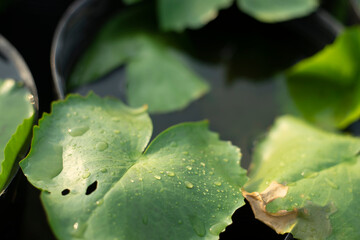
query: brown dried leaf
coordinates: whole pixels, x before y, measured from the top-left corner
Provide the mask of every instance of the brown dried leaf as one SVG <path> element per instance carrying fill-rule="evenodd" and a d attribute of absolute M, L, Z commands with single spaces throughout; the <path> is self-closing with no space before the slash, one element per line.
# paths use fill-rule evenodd
<path fill-rule="evenodd" d="M 242 191 L 243 196 L 248 200 L 251 206 L 255 216 L 255 218 L 263 222 L 275 230 L 277 233 L 282 234 L 291 231 L 294 226 L 296 222 L 297 215 L 298 213 L 296 208 L 292 211 L 281 210 L 275 213 L 271 213 L 266 210 L 267 204 L 278 198 L 282 198 L 286 196 L 288 189 L 288 187 L 273 181 L 262 193 L 254 192 L 250 193 L 243 190 Z"/>

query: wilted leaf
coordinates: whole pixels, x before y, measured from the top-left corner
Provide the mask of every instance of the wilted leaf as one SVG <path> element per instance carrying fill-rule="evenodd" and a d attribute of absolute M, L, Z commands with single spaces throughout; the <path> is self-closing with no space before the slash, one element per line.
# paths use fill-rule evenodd
<path fill-rule="evenodd" d="M 229 7 L 233 2 L 233 0 L 205 0 L 207 1 L 199 0 L 175 0 L 171 1 L 167 0 L 158 0 L 158 12 L 160 25 L 163 30 L 169 30 L 182 31 L 187 28 L 199 28 L 215 18 L 216 18 L 219 10 Z"/>
<path fill-rule="evenodd" d="M 29 99 L 31 96 L 27 89 L 21 86 L 13 80 L 8 79 L 6 80 L 0 80 L 0 112 L 1 110 L 0 119 L 0 161 L 1 165 L 0 170 L 0 191 L 3 191 L 13 176 L 18 167 L 18 155 L 23 148 L 26 141 L 32 129 L 34 113 L 34 109 Z"/>
<path fill-rule="evenodd" d="M 27 158 L 21 162 L 21 167 L 31 183 L 43 190 L 41 197 L 47 213 L 50 224 L 59 239 L 200 239 L 218 239 L 218 235 L 231 221 L 231 214 L 244 203 L 240 188 L 246 181 L 245 171 L 239 167 L 240 151 L 228 142 L 220 141 L 217 134 L 210 132 L 206 122 L 188 123 L 180 124 L 170 128 L 157 136 L 146 149 L 152 130 L 151 121 L 144 108 L 136 109 L 128 108 L 119 101 L 111 98 L 102 99 L 92 94 L 85 98 L 74 95 L 61 102 L 54 104 L 52 113 L 40 120 L 40 126 L 35 128 L 31 152 Z"/>
<path fill-rule="evenodd" d="M 358 228 L 358 215 L 360 207 L 356 200 L 360 198 L 360 180 L 359 176 L 360 164 L 358 153 L 360 149 L 360 139 L 343 135 L 324 132 L 309 125 L 293 117 L 281 117 L 277 122 L 266 138 L 258 145 L 255 152 L 254 161 L 249 174 L 250 180 L 244 187 L 243 195 L 249 200 L 257 217 L 275 229 L 278 233 L 292 232 L 296 238 L 303 239 L 359 239 L 360 235 Z"/>
<path fill-rule="evenodd" d="M 300 62 L 288 71 L 287 76 L 287 86 L 289 94 L 297 108 L 306 120 L 326 128 L 344 128 L 359 118 L 360 114 L 360 73 L 359 69 L 360 59 L 360 31 L 359 27 L 353 27 L 345 31 L 342 35 L 338 37 L 334 43 L 312 57 L 304 60 Z"/>
<path fill-rule="evenodd" d="M 277 22 L 289 20 L 296 18 L 303 17 L 311 13 L 316 10 L 319 5 L 319 1 L 317 0 L 262 0 L 237 0 L 238 5 L 241 10 L 255 18 L 261 21 L 266 22 Z"/>
<path fill-rule="evenodd" d="M 126 69 L 127 85 L 128 87 L 127 96 L 129 104 L 134 107 L 138 107 L 148 103 L 150 112 L 155 112 L 159 113 L 177 110 L 184 108 L 193 101 L 205 94 L 209 89 L 209 85 L 202 79 L 189 69 L 180 56 L 182 53 L 175 49 L 167 38 L 156 31 L 156 24 L 150 8 L 150 10 L 145 6 L 135 6 L 120 13 L 103 26 L 93 43 L 92 43 L 76 65 L 67 85 L 71 89 L 96 80 L 115 69 L 122 64 L 127 64 Z"/>

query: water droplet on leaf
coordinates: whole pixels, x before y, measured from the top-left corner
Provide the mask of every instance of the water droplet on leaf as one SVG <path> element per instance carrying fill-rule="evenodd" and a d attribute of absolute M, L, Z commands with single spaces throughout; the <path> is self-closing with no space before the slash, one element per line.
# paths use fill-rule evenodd
<path fill-rule="evenodd" d="M 175 173 L 171 171 L 166 171 L 166 174 L 171 177 L 175 176 Z"/>
<path fill-rule="evenodd" d="M 155 175 L 154 178 L 158 180 L 162 179 L 161 178 L 161 176 L 157 175 Z"/>
<path fill-rule="evenodd" d="M 108 144 L 105 142 L 98 142 L 96 145 L 96 149 L 99 151 L 103 151 L 108 148 Z"/>
<path fill-rule="evenodd" d="M 334 182 L 327 178 L 325 178 L 325 180 L 330 187 L 334 189 L 338 189 L 340 187 L 334 183 Z"/>
<path fill-rule="evenodd" d="M 69 127 L 68 132 L 70 136 L 75 137 L 81 136 L 86 133 L 89 129 L 89 127 L 85 126 L 81 127 L 70 128 Z"/>
<path fill-rule="evenodd" d="M 185 181 L 185 184 L 186 188 L 191 189 L 195 186 L 190 182 L 188 181 Z"/>
<path fill-rule="evenodd" d="M 85 224 L 80 224 L 79 222 L 75 222 L 77 223 L 74 223 L 73 227 L 73 231 L 71 233 L 72 236 L 78 238 L 82 238 L 83 235 L 87 227 L 87 225 Z"/>
<path fill-rule="evenodd" d="M 209 228 L 210 233 L 216 236 L 217 236 L 225 229 L 228 224 L 224 222 L 219 222 L 221 223 L 218 223 Z"/>
<path fill-rule="evenodd" d="M 142 218 L 142 220 L 143 224 L 147 225 L 148 223 L 148 218 L 145 214 Z"/>
<path fill-rule="evenodd" d="M 206 230 L 203 222 L 196 216 L 192 216 L 191 218 L 190 216 L 190 221 L 192 225 L 193 229 L 195 232 L 199 237 L 204 237 L 206 233 Z"/>
<path fill-rule="evenodd" d="M 91 174 L 90 172 L 85 172 L 82 176 L 83 179 L 87 179 Z"/>
<path fill-rule="evenodd" d="M 217 186 L 221 186 L 223 184 L 219 181 L 217 181 L 213 183 Z"/>

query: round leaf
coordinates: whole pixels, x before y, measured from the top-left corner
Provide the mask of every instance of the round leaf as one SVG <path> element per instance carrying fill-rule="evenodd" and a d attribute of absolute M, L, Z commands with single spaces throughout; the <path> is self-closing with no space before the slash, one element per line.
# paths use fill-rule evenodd
<path fill-rule="evenodd" d="M 43 190 L 41 197 L 49 219 L 50 224 L 59 239 L 186 239 L 217 239 L 219 234 L 231 221 L 231 214 L 244 203 L 240 189 L 246 180 L 245 172 L 239 165 L 240 154 L 239 149 L 226 142 L 218 140 L 218 135 L 209 131 L 206 122 L 188 123 L 180 124 L 170 128 L 157 136 L 145 150 L 151 134 L 152 126 L 150 119 L 144 108 L 130 109 L 117 100 L 108 98 L 102 99 L 93 94 L 85 98 L 75 95 L 68 97 L 65 101 L 54 104 L 52 114 L 46 115 L 40 122 L 40 127 L 35 128 L 32 148 L 28 157 L 21 162 L 21 167 L 31 183 Z"/>
<path fill-rule="evenodd" d="M 292 232 L 296 238 L 303 239 L 359 239 L 360 235 L 358 228 L 358 215 L 360 206 L 356 199 L 360 199 L 360 180 L 359 176 L 360 166 L 359 156 L 360 144 L 360 139 L 348 136 L 324 132 L 309 125 L 293 117 L 281 117 L 277 122 L 266 138 L 257 146 L 253 165 L 249 176 L 251 180 L 244 186 L 244 195 L 250 202 L 257 218 L 263 221 L 275 229 L 278 233 Z"/>

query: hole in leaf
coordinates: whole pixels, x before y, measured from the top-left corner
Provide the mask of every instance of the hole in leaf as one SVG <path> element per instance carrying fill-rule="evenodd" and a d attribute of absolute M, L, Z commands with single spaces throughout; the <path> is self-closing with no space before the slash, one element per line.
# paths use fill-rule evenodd
<path fill-rule="evenodd" d="M 96 181 L 92 183 L 92 184 L 88 186 L 86 191 L 86 195 L 89 195 L 97 189 L 97 186 L 98 182 Z"/>
<path fill-rule="evenodd" d="M 63 196 L 68 195 L 70 192 L 70 190 L 68 189 L 64 189 L 61 193 Z"/>

